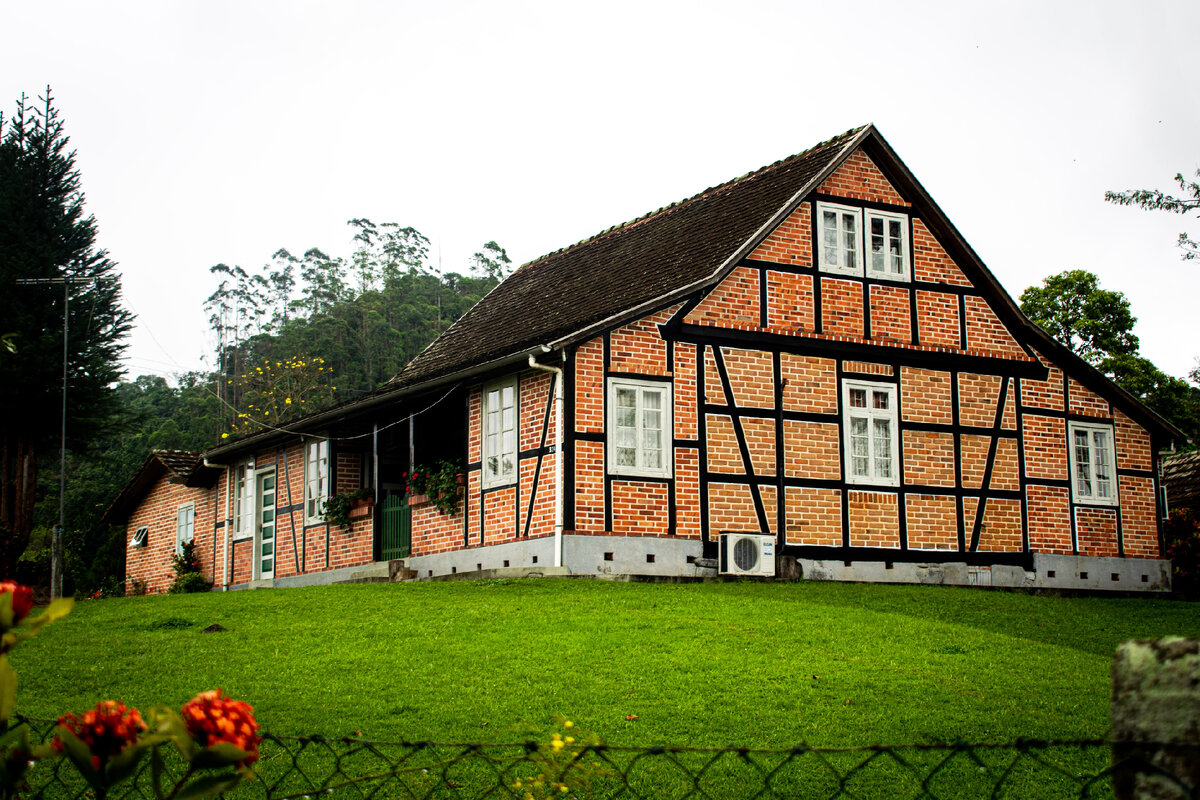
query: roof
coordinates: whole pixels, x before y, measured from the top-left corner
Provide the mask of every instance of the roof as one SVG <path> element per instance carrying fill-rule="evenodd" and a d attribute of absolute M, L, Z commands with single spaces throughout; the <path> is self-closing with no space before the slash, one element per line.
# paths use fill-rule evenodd
<path fill-rule="evenodd" d="M 190 486 L 210 486 L 218 471 L 205 466 L 202 454 L 190 451 L 174 450 L 153 450 L 142 465 L 105 511 L 101 519 L 108 524 L 118 524 L 126 521 L 141 499 L 164 475 L 168 483 Z"/>
<path fill-rule="evenodd" d="M 406 386 L 542 345 L 554 344 L 601 321 L 712 279 L 779 211 L 845 155 L 870 126 L 861 126 L 778 162 L 611 229 L 521 266 L 410 362 L 392 381 Z"/>
<path fill-rule="evenodd" d="M 1200 510 L 1200 450 L 1171 457 L 1163 461 L 1163 476 L 1162 480 L 1167 492 L 1167 507 L 1171 509 L 1182 508 L 1191 508 Z"/>
<path fill-rule="evenodd" d="M 870 124 L 854 128 L 804 151 L 546 255 L 520 267 L 423 350 L 389 382 L 370 393 L 287 423 L 287 430 L 269 429 L 219 445 L 206 454 L 217 461 L 291 434 L 308 431 L 441 386 L 495 373 L 526 361 L 527 356 L 582 341 L 599 332 L 682 299 L 719 282 L 857 148 L 863 147 L 883 173 L 908 195 L 926 223 L 1005 323 L 1028 334 L 1018 338 L 1033 362 L 1032 343 L 1096 392 L 1118 402 L 1135 420 L 1169 438 L 1184 441 L 1178 429 L 1057 342 L 1026 318 L 1020 308 L 874 127 Z"/>

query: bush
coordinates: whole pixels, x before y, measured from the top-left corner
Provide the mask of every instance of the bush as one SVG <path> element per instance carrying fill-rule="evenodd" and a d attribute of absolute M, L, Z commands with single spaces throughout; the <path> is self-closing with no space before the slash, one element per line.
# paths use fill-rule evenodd
<path fill-rule="evenodd" d="M 203 575 L 199 573 L 192 572 L 182 574 L 177 577 L 168 590 L 169 593 L 187 593 L 208 592 L 212 587 L 212 582 Z"/>
<path fill-rule="evenodd" d="M 1171 513 L 1163 528 L 1167 557 L 1171 560 L 1173 567 L 1173 587 L 1176 593 L 1189 596 L 1200 595 L 1200 514 L 1192 509 L 1179 509 Z"/>

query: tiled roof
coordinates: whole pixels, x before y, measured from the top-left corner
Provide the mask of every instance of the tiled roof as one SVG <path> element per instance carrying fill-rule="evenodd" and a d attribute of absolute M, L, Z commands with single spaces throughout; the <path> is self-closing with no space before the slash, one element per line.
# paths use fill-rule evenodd
<path fill-rule="evenodd" d="M 728 259 L 798 192 L 840 155 L 845 145 L 864 130 L 862 126 L 761 169 L 527 263 L 511 275 L 425 349 L 393 379 L 393 385 L 411 385 L 569 337 L 591 325 L 716 275 Z"/>
<path fill-rule="evenodd" d="M 217 469 L 204 467 L 202 454 L 190 451 L 172 450 L 153 450 L 137 471 L 105 511 L 100 519 L 108 524 L 124 523 L 143 497 L 164 474 L 168 482 L 193 486 L 210 485 L 217 473 Z"/>
<path fill-rule="evenodd" d="M 1192 452 L 1175 456 L 1163 461 L 1163 482 L 1167 491 L 1167 504 L 1169 509 L 1188 508 L 1200 510 L 1200 452 Z"/>

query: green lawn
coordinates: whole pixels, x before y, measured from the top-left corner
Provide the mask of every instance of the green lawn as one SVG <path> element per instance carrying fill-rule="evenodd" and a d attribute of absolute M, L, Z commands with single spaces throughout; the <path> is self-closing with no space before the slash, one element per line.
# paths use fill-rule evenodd
<path fill-rule="evenodd" d="M 70 616 L 11 654 L 20 679 L 17 712 L 45 719 L 113 697 L 142 708 L 163 703 L 178 707 L 197 692 L 219 686 L 254 705 L 263 727 L 277 734 L 361 735 L 386 740 L 513 741 L 548 728 L 559 714 L 612 744 L 781 747 L 803 742 L 823 746 L 963 740 L 999 742 L 1025 737 L 1095 737 L 1108 731 L 1109 666 L 1113 650 L 1123 639 L 1200 634 L 1200 607 L 1160 599 L 1064 598 L 941 587 L 803 583 L 631 584 L 585 580 L 532 580 L 362 585 L 79 602 Z M 202 633 L 216 622 L 228 631 Z"/>

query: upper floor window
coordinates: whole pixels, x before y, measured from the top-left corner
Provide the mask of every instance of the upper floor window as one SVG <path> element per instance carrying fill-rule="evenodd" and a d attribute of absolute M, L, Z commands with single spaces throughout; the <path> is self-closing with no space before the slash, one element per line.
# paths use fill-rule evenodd
<path fill-rule="evenodd" d="M 670 383 L 627 379 L 612 379 L 609 383 L 609 472 L 615 474 L 669 477 L 672 471 L 670 442 L 672 436 Z"/>
<path fill-rule="evenodd" d="M 307 522 L 321 522 L 325 503 L 329 496 L 330 481 L 329 474 L 329 440 L 311 440 L 306 443 L 305 476 L 306 483 L 305 502 L 305 516 Z M 253 493 L 253 481 L 249 492 Z M 248 533 L 254 533 L 251 528 Z"/>
<path fill-rule="evenodd" d="M 868 268 L 871 276 L 900 280 L 908 280 L 908 219 L 903 215 L 867 210 L 865 213 L 867 221 L 868 251 Z"/>
<path fill-rule="evenodd" d="M 862 275 L 861 243 L 861 209 L 825 203 L 817 203 L 820 232 L 820 268 L 824 271 Z"/>
<path fill-rule="evenodd" d="M 1074 422 L 1069 422 L 1071 472 L 1075 502 L 1116 505 L 1118 501 L 1114 466 L 1115 462 L 1112 426 Z"/>
<path fill-rule="evenodd" d="M 194 540 L 195 526 L 195 507 L 194 503 L 188 503 L 179 506 L 177 509 L 177 525 L 176 552 L 179 553 L 184 542 L 190 542 Z"/>
<path fill-rule="evenodd" d="M 851 483 L 899 486 L 898 454 L 898 432 L 895 385 L 860 381 L 843 381 L 843 394 L 844 445 L 847 482 Z"/>
<path fill-rule="evenodd" d="M 515 376 L 484 388 L 483 396 L 483 442 L 484 458 L 483 481 L 485 487 L 513 483 L 516 477 L 517 449 L 517 383 Z"/>
<path fill-rule="evenodd" d="M 864 263 L 869 277 L 899 280 L 909 280 L 909 252 L 908 217 L 902 214 L 817 202 L 819 251 L 818 262 L 821 271 L 860 276 L 864 275 Z"/>

